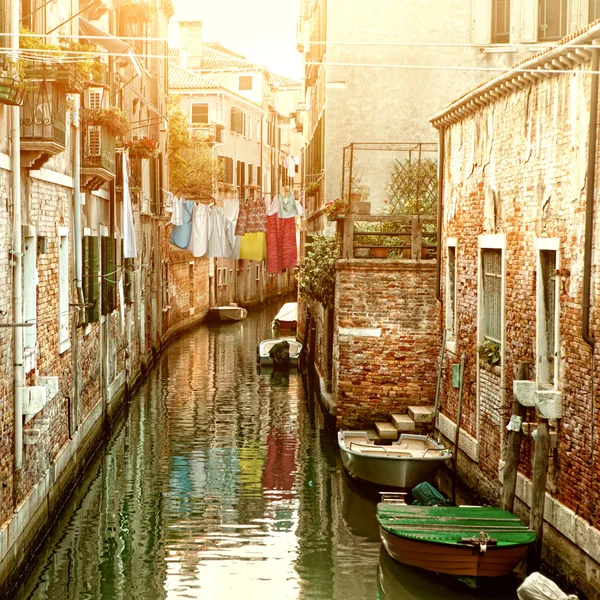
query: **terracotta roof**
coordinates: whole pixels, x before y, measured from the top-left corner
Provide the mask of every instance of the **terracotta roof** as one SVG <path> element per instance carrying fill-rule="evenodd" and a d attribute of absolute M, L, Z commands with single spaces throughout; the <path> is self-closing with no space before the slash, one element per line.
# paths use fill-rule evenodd
<path fill-rule="evenodd" d="M 489 80 L 458 98 L 442 111 L 431 118 L 430 122 L 436 127 L 442 126 L 459 121 L 475 111 L 479 111 L 482 106 L 489 104 L 501 97 L 509 95 L 514 91 L 530 85 L 538 80 L 560 72 L 571 71 L 574 66 L 578 66 L 590 58 L 589 49 L 579 47 L 583 45 L 591 45 L 595 40 L 600 39 L 600 19 L 557 42 L 550 48 L 539 52 L 515 64 L 512 68 Z"/>
<path fill-rule="evenodd" d="M 270 73 L 271 82 L 279 86 L 284 87 L 296 87 L 302 85 L 300 81 L 292 79 L 288 77 L 271 72 Z"/>
<path fill-rule="evenodd" d="M 177 89 L 217 89 L 221 86 L 196 73 L 182 69 L 174 61 L 170 61 L 169 66 L 169 88 L 174 90 Z"/>
<path fill-rule="evenodd" d="M 233 55 L 221 52 L 211 47 L 203 46 L 202 49 L 201 64 L 200 71 L 216 71 L 239 70 L 253 70 L 262 68 L 243 58 L 239 58 Z M 170 48 L 169 53 L 170 58 L 175 59 L 180 59 L 180 52 L 179 48 Z"/>

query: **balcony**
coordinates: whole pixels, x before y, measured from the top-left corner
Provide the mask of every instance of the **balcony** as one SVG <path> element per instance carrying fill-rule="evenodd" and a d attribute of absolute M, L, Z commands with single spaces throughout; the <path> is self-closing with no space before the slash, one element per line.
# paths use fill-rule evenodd
<path fill-rule="evenodd" d="M 64 151 L 66 147 L 66 91 L 54 81 L 40 80 L 38 81 L 30 81 L 30 87 L 26 90 L 20 114 L 21 150 L 22 165 L 26 168 L 37 170 L 43 166 L 51 157 Z"/>
<path fill-rule="evenodd" d="M 213 123 L 192 123 L 190 126 L 190 135 L 193 139 L 205 141 L 210 144 L 223 144 L 223 137 L 224 125 Z"/>
<path fill-rule="evenodd" d="M 437 255 L 437 245 L 436 218 L 416 215 L 371 215 L 347 214 L 336 218 L 339 235 L 342 240 L 342 258 L 387 258 L 420 260 L 425 259 L 435 259 Z"/>
<path fill-rule="evenodd" d="M 105 126 L 90 125 L 83 129 L 82 157 L 81 168 L 81 186 L 93 190 L 98 189 L 115 178 L 116 174 L 116 163 L 115 156 L 116 138 L 115 133 Z"/>

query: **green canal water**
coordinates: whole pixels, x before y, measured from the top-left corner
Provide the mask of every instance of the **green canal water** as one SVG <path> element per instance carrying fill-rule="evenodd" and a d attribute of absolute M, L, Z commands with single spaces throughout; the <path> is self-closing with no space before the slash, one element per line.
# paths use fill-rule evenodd
<path fill-rule="evenodd" d="M 305 390 L 299 374 L 257 373 L 255 359 L 257 341 L 272 336 L 270 324 L 280 305 L 274 304 L 238 323 L 220 326 L 202 326 L 173 341 L 121 415 L 105 447 L 100 449 L 28 570 L 14 598 L 37 600 L 103 599 L 144 600 L 165 599 L 248 600 L 413 600 L 516 599 L 516 581 L 506 581 L 480 593 L 430 574 L 402 567 L 382 552 L 375 518 L 376 492 L 354 485 L 343 472 L 334 434 L 313 395 Z"/>

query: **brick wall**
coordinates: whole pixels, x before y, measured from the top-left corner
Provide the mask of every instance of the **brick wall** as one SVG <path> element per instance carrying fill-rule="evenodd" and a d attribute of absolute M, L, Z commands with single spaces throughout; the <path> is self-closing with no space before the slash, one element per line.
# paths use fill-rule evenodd
<path fill-rule="evenodd" d="M 390 412 L 405 412 L 408 405 L 434 404 L 439 350 L 439 320 L 438 303 L 435 297 L 435 264 L 428 261 L 388 260 L 355 260 L 339 260 L 336 282 L 334 357 L 334 387 L 337 409 L 337 427 L 371 428 L 374 420 L 388 420 Z"/>
<path fill-rule="evenodd" d="M 520 362 L 530 363 L 530 380 L 536 378 L 536 317 L 537 245 L 540 238 L 557 238 L 560 261 L 559 284 L 559 331 L 558 388 L 562 393 L 563 417 L 555 423 L 559 446 L 551 456 L 552 486 L 547 489 L 563 504 L 598 527 L 600 515 L 594 508 L 600 502 L 600 489 L 591 483 L 600 480 L 600 461 L 596 451 L 600 412 L 593 404 L 592 381 L 599 381 L 598 356 L 592 373 L 592 352 L 581 336 L 585 194 L 590 82 L 586 76 L 555 74 L 482 107 L 449 128 L 446 133 L 444 220 L 444 239 L 457 238 L 457 293 L 456 346 L 453 352 L 447 349 L 440 409 L 449 419 L 455 420 L 457 392 L 451 386 L 451 363 L 457 362 L 463 351 L 466 355 L 462 429 L 478 440 L 478 469 L 499 490 L 498 460 L 502 458 L 512 398 L 512 385 Z M 482 233 L 505 236 L 503 358 L 499 377 L 479 368 L 476 349 L 481 333 L 478 318 L 478 281 L 480 276 L 478 238 Z M 598 335 L 600 312 L 597 308 L 600 299 L 599 256 L 593 252 L 591 335 Z M 533 445 L 531 436 L 523 439 L 520 470 L 525 476 L 531 476 Z M 600 235 L 598 202 L 595 207 L 594 240 Z M 526 420 L 536 421 L 535 412 L 529 409 Z M 442 281 L 447 278 L 444 251 Z"/>

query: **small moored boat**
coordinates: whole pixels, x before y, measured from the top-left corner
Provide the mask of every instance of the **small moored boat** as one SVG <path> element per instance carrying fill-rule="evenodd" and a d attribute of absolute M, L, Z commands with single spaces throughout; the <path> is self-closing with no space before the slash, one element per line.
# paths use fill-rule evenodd
<path fill-rule="evenodd" d="M 292 339 L 266 339 L 259 343 L 257 349 L 257 363 L 261 366 L 271 366 L 275 368 L 282 368 L 297 367 L 298 363 L 298 359 L 302 348 L 302 344 Z"/>
<path fill-rule="evenodd" d="M 483 506 L 421 506 L 407 505 L 402 502 L 387 501 L 383 501 L 377 505 L 377 519 L 384 548 L 392 558 L 401 563 L 458 577 L 481 578 L 499 577 L 509 574 L 525 556 L 528 546 L 535 541 L 535 533 L 513 514 L 495 507 Z"/>
<path fill-rule="evenodd" d="M 279 311 L 272 322 L 272 326 L 281 330 L 288 330 L 295 331 L 297 324 L 297 302 L 290 302 L 284 304 Z"/>
<path fill-rule="evenodd" d="M 208 317 L 212 320 L 224 322 L 230 322 L 239 321 L 247 317 L 247 311 L 245 308 L 237 306 L 235 303 L 230 305 L 218 306 L 209 308 Z"/>
<path fill-rule="evenodd" d="M 422 482 L 431 479 L 438 468 L 451 457 L 450 451 L 428 436 L 413 434 L 401 434 L 399 440 L 389 445 L 378 445 L 369 439 L 366 431 L 339 430 L 338 435 L 338 442 L 344 467 L 352 477 L 377 485 L 399 488 L 411 488 Z"/>

